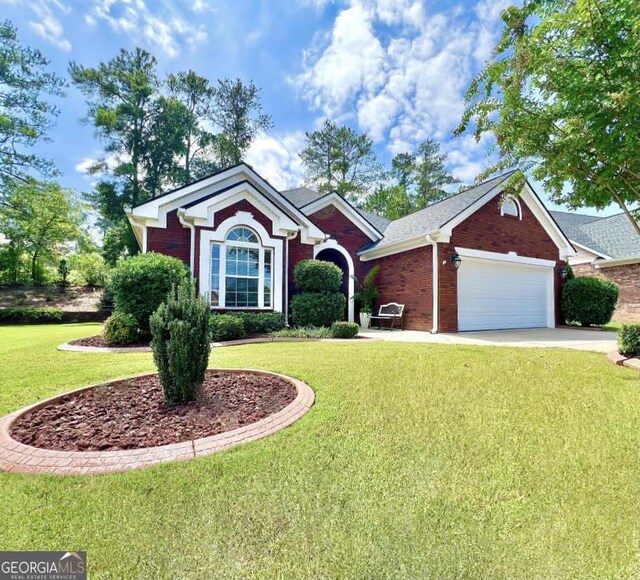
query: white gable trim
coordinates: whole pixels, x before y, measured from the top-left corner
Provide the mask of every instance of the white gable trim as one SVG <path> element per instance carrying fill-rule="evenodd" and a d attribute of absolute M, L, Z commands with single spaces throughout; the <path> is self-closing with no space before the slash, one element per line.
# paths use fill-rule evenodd
<path fill-rule="evenodd" d="M 271 220 L 272 224 L 272 235 L 285 236 L 298 229 L 298 224 L 281 211 L 264 196 L 254 195 L 255 188 L 248 184 L 241 184 L 237 186 L 211 198 L 203 200 L 201 203 L 184 209 L 184 217 L 192 221 L 194 225 L 199 226 L 218 227 L 214 222 L 216 213 L 240 201 L 246 201 Z"/>
<path fill-rule="evenodd" d="M 294 218 L 298 223 L 302 228 L 301 237 L 303 243 L 314 243 L 325 238 L 324 233 L 301 211 L 246 164 L 242 164 L 188 185 L 169 193 L 162 195 L 139 206 L 125 210 L 130 222 L 155 227 L 166 227 L 166 217 L 169 212 L 181 208 L 199 199 L 226 188 L 231 188 L 244 178 L 256 185 L 251 188 L 254 196 L 262 197 L 272 203 L 274 207 L 278 207 L 279 213 L 289 214 L 288 219 Z"/>
<path fill-rule="evenodd" d="M 609 256 L 577 242 L 575 240 L 571 240 L 571 243 L 575 246 L 577 246 L 582 249 L 593 254 L 594 254 L 594 256 L 609 260 L 614 259 Z"/>
<path fill-rule="evenodd" d="M 559 259 L 564 260 L 576 253 L 571 244 L 564 234 L 557 225 L 545 207 L 539 200 L 527 182 L 526 182 L 519 196 L 519 197 L 531 211 L 558 248 L 559 252 Z M 441 227 L 440 231 L 447 235 L 452 235 L 453 229 L 459 225 L 486 204 L 493 199 L 504 190 L 504 184 L 499 184 L 469 206 L 459 214 Z"/>
<path fill-rule="evenodd" d="M 336 193 L 330 193 L 312 202 L 301 207 L 301 210 L 308 216 L 331 205 L 335 207 L 348 219 L 369 237 L 371 240 L 376 241 L 382 239 L 383 235 L 356 211 L 352 206 Z"/>
<path fill-rule="evenodd" d="M 594 263 L 595 268 L 599 269 L 602 268 L 621 266 L 635 264 L 640 262 L 640 256 L 630 257 L 632 258 L 611 259 L 604 261 L 598 261 Z"/>

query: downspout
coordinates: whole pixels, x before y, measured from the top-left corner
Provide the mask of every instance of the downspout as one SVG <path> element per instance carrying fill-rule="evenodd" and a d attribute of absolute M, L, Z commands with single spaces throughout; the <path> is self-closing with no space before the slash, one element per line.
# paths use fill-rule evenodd
<path fill-rule="evenodd" d="M 438 247 L 437 242 L 431 235 L 427 235 L 426 238 L 427 242 L 432 246 L 432 320 L 433 324 L 430 332 L 434 334 L 438 333 L 439 291 L 439 275 L 438 252 Z"/>
<path fill-rule="evenodd" d="M 300 229 L 299 227 L 297 230 L 293 231 L 285 237 L 285 251 L 284 292 L 284 296 L 285 300 L 284 309 L 285 323 L 288 327 L 289 301 L 289 241 L 296 238 Z"/>
<path fill-rule="evenodd" d="M 185 208 L 181 208 L 177 210 L 177 214 L 180 222 L 183 226 L 189 228 L 191 232 L 190 253 L 190 267 L 192 281 L 194 279 L 195 246 L 195 228 L 194 224 L 186 221 L 184 216 L 185 212 Z"/>

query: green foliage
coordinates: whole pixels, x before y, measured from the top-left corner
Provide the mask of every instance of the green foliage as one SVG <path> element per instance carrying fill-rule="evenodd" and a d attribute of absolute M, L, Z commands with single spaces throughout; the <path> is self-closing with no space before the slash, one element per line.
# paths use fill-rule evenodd
<path fill-rule="evenodd" d="M 628 356 L 636 356 L 640 357 L 640 324 L 623 324 L 621 328 L 618 331 L 618 349 L 621 354 Z"/>
<path fill-rule="evenodd" d="M 141 336 L 145 337 L 149 335 L 149 318 L 167 298 L 167 296 L 173 287 L 177 287 L 188 275 L 188 270 L 182 261 L 172 257 L 156 253 L 148 253 L 134 256 L 120 262 L 114 271 L 110 287 L 113 293 L 116 311 L 127 314 L 131 314 L 136 320 Z"/>
<path fill-rule="evenodd" d="M 103 336 L 107 345 L 111 346 L 115 346 L 133 344 L 139 341 L 138 326 L 136 319 L 133 315 L 120 312 L 114 312 L 105 322 L 103 330 Z"/>
<path fill-rule="evenodd" d="M 618 287 L 607 280 L 595 277 L 582 277 L 569 280 L 563 285 L 562 300 L 562 311 L 567 322 L 577 322 L 584 326 L 607 324 L 611 320 L 618 297 Z"/>
<path fill-rule="evenodd" d="M 357 324 L 352 322 L 342 321 L 334 322 L 331 328 L 331 334 L 333 338 L 345 339 L 349 339 L 354 337 L 358 334 L 359 328 Z"/>
<path fill-rule="evenodd" d="M 367 197 L 362 205 L 363 209 L 383 216 L 390 220 L 394 220 L 419 210 L 431 204 L 451 196 L 455 192 L 447 191 L 446 187 L 459 183 L 446 167 L 447 155 L 440 152 L 440 145 L 431 139 L 419 143 L 415 153 L 399 153 L 393 159 L 387 181 L 392 184 L 379 186 L 373 194 Z"/>
<path fill-rule="evenodd" d="M 373 306 L 379 295 L 379 290 L 375 284 L 375 280 L 380 270 L 380 265 L 375 265 L 367 274 L 361 284 L 354 275 L 353 277 L 356 287 L 353 298 L 355 302 L 360 304 L 360 311 L 366 313 L 371 313 L 373 309 Z"/>
<path fill-rule="evenodd" d="M 330 293 L 307 292 L 294 295 L 291 301 L 291 315 L 293 322 L 296 326 L 323 326 L 330 327 L 334 322 L 343 319 L 346 302 L 344 295 L 338 292 Z"/>
<path fill-rule="evenodd" d="M 57 173 L 51 162 L 32 152 L 34 147 L 47 140 L 47 132 L 58 113 L 58 109 L 44 98 L 45 95 L 57 97 L 63 96 L 64 80 L 54 73 L 48 71 L 49 61 L 40 51 L 19 45 L 17 31 L 10 21 L 0 22 L 0 203 L 4 202 L 3 198 L 8 186 L 12 185 L 15 181 L 29 179 L 33 169 L 48 177 Z"/>
<path fill-rule="evenodd" d="M 564 267 L 566 274 L 565 280 L 567 281 L 571 280 L 575 278 L 575 275 L 572 268 L 570 264 L 566 263 Z"/>
<path fill-rule="evenodd" d="M 280 330 L 285 328 L 285 323 L 284 314 L 279 312 L 234 312 L 229 314 L 242 320 L 245 333 L 251 335 L 262 334 L 266 334 Z"/>
<path fill-rule="evenodd" d="M 210 324 L 211 332 L 211 340 L 217 342 L 242 339 L 245 335 L 245 328 L 242 319 L 236 315 L 226 314 L 216 314 L 211 316 Z"/>
<path fill-rule="evenodd" d="M 59 244 L 77 239 L 80 234 L 80 225 L 83 219 L 82 208 L 71 191 L 63 189 L 57 183 L 46 183 L 29 180 L 25 182 L 15 182 L 8 187 L 4 197 L 5 203 L 0 205 L 0 230 L 13 244 L 14 257 L 25 255 L 29 258 L 31 281 L 36 284 L 46 282 L 42 274 L 42 261 L 53 257 Z"/>
<path fill-rule="evenodd" d="M 343 274 L 341 269 L 336 265 L 330 262 L 321 260 L 309 259 L 300 261 L 295 267 L 294 274 L 295 284 L 298 289 L 304 292 L 339 292 L 342 283 Z"/>
<path fill-rule="evenodd" d="M 10 307 L 12 308 L 4 308 L 0 309 L 0 321 L 5 322 L 31 322 L 35 323 L 58 322 L 62 319 L 63 313 L 61 309 L 48 307 L 42 308 Z"/>
<path fill-rule="evenodd" d="M 67 277 L 70 270 L 68 262 L 66 259 L 61 259 L 58 265 L 58 273 L 60 277 L 61 285 L 63 291 L 65 291 L 67 284 Z"/>
<path fill-rule="evenodd" d="M 164 302 L 151 317 L 152 347 L 153 356 L 163 388 L 165 399 L 169 404 L 180 404 L 196 399 L 204 379 L 210 353 L 209 305 L 203 296 L 197 294 L 193 284 L 184 279 L 170 293 L 165 304 Z"/>
<path fill-rule="evenodd" d="M 86 120 L 94 127 L 96 135 L 105 145 L 105 156 L 89 168 L 89 173 L 102 175 L 90 197 L 100 213 L 99 225 L 104 233 L 104 256 L 111 265 L 126 253 L 133 255 L 140 250 L 124 213 L 124 207 L 142 203 L 167 189 L 181 185 L 238 162 L 260 129 L 271 128 L 271 118 L 261 113 L 259 90 L 252 82 L 221 80 L 214 87 L 204 78 L 192 71 L 170 74 L 164 80 L 158 73 L 156 59 L 147 51 L 137 48 L 133 50 L 121 50 L 116 57 L 93 68 L 87 68 L 75 63 L 70 64 L 70 74 L 74 83 L 86 96 L 88 109 Z M 104 161 L 107 157 L 118 160 L 115 165 Z M 216 127 L 215 132 L 206 127 Z"/>
<path fill-rule="evenodd" d="M 640 196 L 640 149 L 634 145 L 640 141 L 640 102 L 638 95 L 636 58 L 640 51 L 640 35 L 638 31 L 638 5 L 636 0 L 614 0 L 603 2 L 568 2 L 564 0 L 526 0 L 521 7 L 511 6 L 502 13 L 504 27 L 501 38 L 485 68 L 471 83 L 466 96 L 466 109 L 455 133 L 460 134 L 471 127 L 478 141 L 485 133 L 493 133 L 497 142 L 498 161 L 490 166 L 480 178 L 505 169 L 519 167 L 541 182 L 553 202 L 575 208 L 584 206 L 603 208 L 614 202 L 625 210 L 637 206 Z M 511 189 L 518 191 L 525 179 L 521 173 L 512 177 Z M 630 220 L 640 235 L 640 225 L 636 219 Z"/>
<path fill-rule="evenodd" d="M 332 336 L 330 327 L 305 326 L 303 327 L 287 328 L 272 333 L 272 337 L 285 338 L 314 338 L 318 339 L 325 338 L 329 338 Z"/>
<path fill-rule="evenodd" d="M 356 201 L 367 194 L 371 186 L 381 176 L 381 167 L 376 157 L 373 147 L 373 142 L 366 134 L 357 132 L 346 126 L 339 126 L 327 119 L 319 130 L 305 133 L 306 141 L 305 149 L 299 154 L 304 166 L 306 181 L 323 193 L 335 192 L 344 198 Z"/>
<path fill-rule="evenodd" d="M 102 255 L 96 252 L 76 254 L 72 259 L 72 266 L 76 273 L 81 283 L 91 287 L 103 287 L 107 283 L 109 274 L 109 269 Z"/>

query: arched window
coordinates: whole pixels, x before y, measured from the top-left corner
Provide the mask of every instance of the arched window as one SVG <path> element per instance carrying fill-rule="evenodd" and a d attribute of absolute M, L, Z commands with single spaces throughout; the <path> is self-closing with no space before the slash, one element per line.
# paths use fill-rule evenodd
<path fill-rule="evenodd" d="M 263 247 L 260 239 L 256 232 L 245 226 L 237 226 L 227 233 L 224 244 L 212 242 L 211 257 L 211 305 L 232 309 L 263 308 L 272 308 L 273 264 L 273 248 Z"/>
<path fill-rule="evenodd" d="M 520 217 L 520 212 L 519 203 L 511 196 L 509 196 L 504 198 L 501 204 L 501 215 L 506 215 L 516 217 Z"/>

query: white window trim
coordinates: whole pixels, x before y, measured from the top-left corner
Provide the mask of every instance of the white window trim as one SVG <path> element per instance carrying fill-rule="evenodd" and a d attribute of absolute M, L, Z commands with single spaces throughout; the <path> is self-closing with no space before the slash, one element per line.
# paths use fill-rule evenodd
<path fill-rule="evenodd" d="M 220 263 L 220 304 L 211 309 L 240 310 L 272 310 L 278 312 L 282 312 L 282 296 L 283 274 L 282 270 L 283 256 L 283 240 L 272 238 L 264 227 L 254 219 L 252 214 L 248 212 L 237 212 L 235 215 L 222 222 L 215 231 L 204 230 L 200 232 L 199 285 L 199 292 L 208 297 L 210 292 L 211 264 L 211 248 L 213 242 L 221 244 Z M 272 308 L 250 307 L 225 307 L 224 302 L 225 268 L 226 262 L 226 235 L 237 226 L 245 226 L 253 230 L 258 234 L 263 248 L 271 248 L 273 264 L 272 271 Z M 264 287 L 259 283 L 259 302 L 262 303 Z M 264 251 L 260 251 L 260 269 L 263 273 Z M 242 242 L 231 242 L 230 245 L 242 244 Z"/>
<path fill-rule="evenodd" d="M 500 208 L 500 216 L 506 216 L 515 217 L 522 221 L 522 208 L 520 203 L 518 199 L 511 195 L 507 195 L 502 201 Z M 507 202 L 511 202 L 515 205 L 517 214 L 515 215 L 509 213 L 505 213 L 504 209 Z"/>
<path fill-rule="evenodd" d="M 336 240 L 328 239 L 322 243 L 314 246 L 314 259 L 316 259 L 319 253 L 325 250 L 333 249 L 341 254 L 346 260 L 348 267 L 348 322 L 354 322 L 355 313 L 354 312 L 354 301 L 355 285 L 353 277 L 355 274 L 354 263 L 352 258 L 348 251 L 342 246 L 338 244 Z"/>

